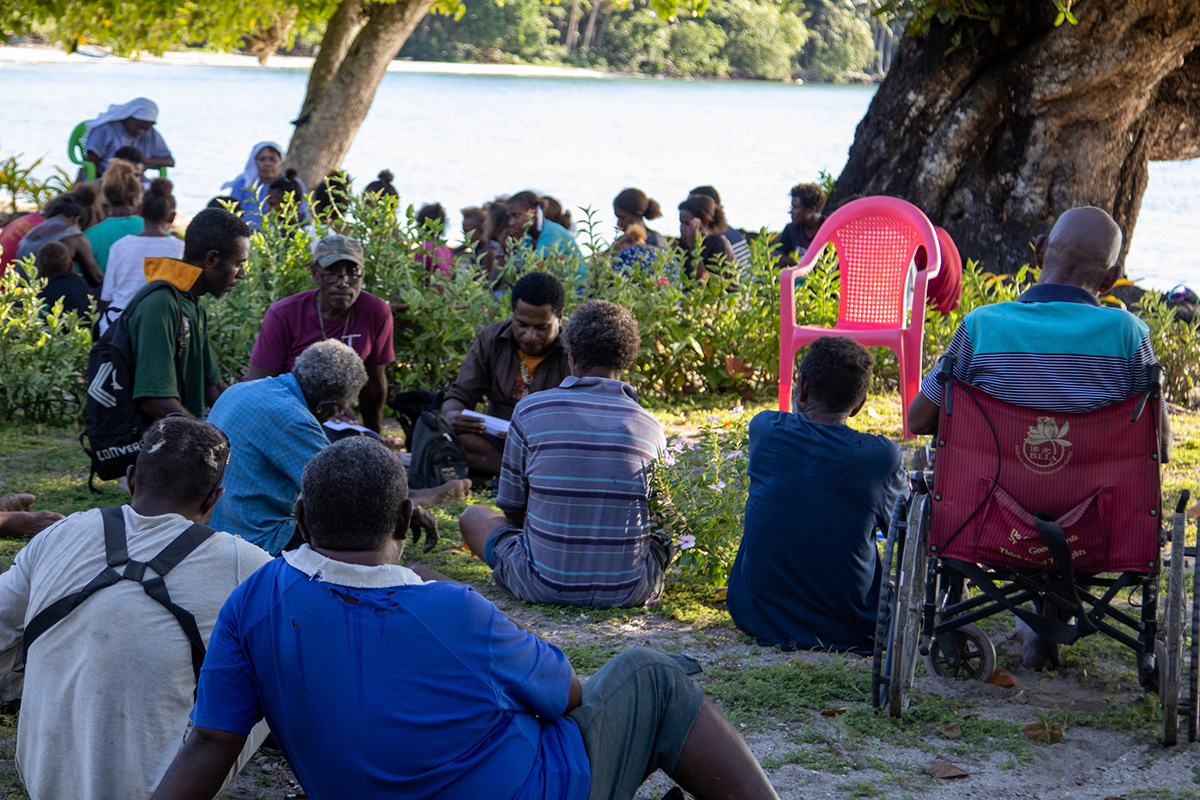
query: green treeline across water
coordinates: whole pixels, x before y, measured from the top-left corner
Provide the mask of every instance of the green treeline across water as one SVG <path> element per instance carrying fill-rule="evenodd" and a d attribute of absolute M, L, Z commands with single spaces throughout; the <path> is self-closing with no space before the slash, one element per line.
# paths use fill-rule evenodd
<path fill-rule="evenodd" d="M 538 0 L 468 0 L 466 12 L 460 20 L 431 13 L 420 23 L 400 52 L 401 57 L 431 61 L 562 64 L 624 72 L 681 77 L 721 77 L 845 82 L 882 76 L 890 64 L 899 31 L 871 13 L 880 3 L 876 0 L 712 0 L 704 17 L 665 21 L 639 0 L 564 0 L 554 3 Z"/>

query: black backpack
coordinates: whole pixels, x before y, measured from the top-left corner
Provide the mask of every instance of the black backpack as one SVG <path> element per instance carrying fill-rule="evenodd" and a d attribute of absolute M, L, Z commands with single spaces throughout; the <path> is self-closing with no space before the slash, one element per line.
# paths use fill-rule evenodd
<path fill-rule="evenodd" d="M 408 478 L 410 488 L 421 489 L 438 487 L 448 481 L 468 477 L 468 466 L 465 450 L 448 419 L 439 412 L 428 411 L 421 414 L 414 426 L 410 451 L 412 455 Z"/>
<path fill-rule="evenodd" d="M 91 470 L 87 486 L 94 492 L 93 480 L 97 475 L 102 481 L 119 479 L 136 460 L 142 435 L 153 421 L 139 411 L 133 397 L 135 359 L 128 324 L 129 316 L 141 301 L 152 292 L 162 287 L 169 287 L 178 303 L 180 321 L 174 354 L 177 373 L 186 341 L 186 333 L 181 296 L 178 289 L 168 281 L 154 281 L 143 287 L 92 348 L 88 359 L 84 430 L 80 437 L 81 445 L 91 460 Z"/>

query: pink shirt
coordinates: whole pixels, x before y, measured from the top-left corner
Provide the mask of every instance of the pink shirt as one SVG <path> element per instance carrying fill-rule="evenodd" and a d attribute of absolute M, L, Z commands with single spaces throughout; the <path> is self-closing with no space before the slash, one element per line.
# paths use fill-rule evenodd
<path fill-rule="evenodd" d="M 393 320 L 390 307 L 385 301 L 366 292 L 362 292 L 348 313 L 340 318 L 323 318 L 323 331 L 316 304 L 317 289 L 313 289 L 279 300 L 270 306 L 250 356 L 250 363 L 275 374 L 290 371 L 295 360 L 309 345 L 326 338 L 338 339 L 348 345 L 360 355 L 367 367 L 393 363 L 395 359 L 393 344 Z"/>

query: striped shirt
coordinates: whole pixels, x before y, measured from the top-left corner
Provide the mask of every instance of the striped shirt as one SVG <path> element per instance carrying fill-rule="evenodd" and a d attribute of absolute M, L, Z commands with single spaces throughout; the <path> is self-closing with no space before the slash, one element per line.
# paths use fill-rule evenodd
<path fill-rule="evenodd" d="M 1148 382 L 1146 366 L 1156 363 L 1146 324 L 1128 311 L 1100 306 L 1095 296 L 1081 288 L 1059 284 L 1038 284 L 1025 291 L 1017 301 L 980 307 L 967 314 L 945 353 L 955 358 L 954 377 L 969 382 L 1002 401 L 1031 408 L 1070 413 L 1086 412 L 1144 391 Z M 939 405 L 943 393 L 934 369 L 922 382 L 921 393 Z"/>
<path fill-rule="evenodd" d="M 619 380 L 567 377 L 559 387 L 531 395 L 517 403 L 505 447 L 497 506 L 507 512 L 525 512 L 525 526 L 518 543 L 496 562 L 495 579 L 523 600 L 534 602 L 597 606 L 638 605 L 652 599 L 662 580 L 662 567 L 652 555 L 649 503 L 653 462 L 665 451 L 665 436 L 658 421 L 638 405 L 634 388 Z"/>

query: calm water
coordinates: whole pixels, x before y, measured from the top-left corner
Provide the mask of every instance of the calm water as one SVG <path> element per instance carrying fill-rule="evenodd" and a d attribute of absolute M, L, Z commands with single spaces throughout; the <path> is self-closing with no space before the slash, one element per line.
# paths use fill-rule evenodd
<path fill-rule="evenodd" d="M 840 173 L 856 127 L 872 97 L 873 87 L 795 86 L 754 82 L 677 81 L 388 73 L 344 164 L 360 187 L 388 167 L 405 203 L 443 202 L 457 227 L 459 208 L 529 187 L 556 196 L 569 207 L 594 206 L 605 231 L 612 230 L 611 198 L 626 185 L 640 186 L 669 211 L 653 228 L 675 233 L 674 208 L 696 184 L 713 184 L 720 190 L 731 223 L 744 228 L 780 227 L 788 221 L 789 187 L 798 182 L 815 180 L 820 170 Z M 20 153 L 66 167 L 66 137 L 75 124 L 114 103 L 145 94 L 160 105 L 159 128 L 181 166 L 171 171 L 181 212 L 195 213 L 243 168 L 250 146 L 261 139 L 286 143 L 305 90 L 307 72 L 299 70 L 153 65 L 99 59 L 87 64 L 0 65 L 6 109 L 0 125 L 0 154 Z M 1128 274 L 1162 290 L 1188 280 L 1197 289 L 1195 220 L 1200 211 L 1200 162 L 1151 164 L 1150 181 L 1128 261 Z"/>

